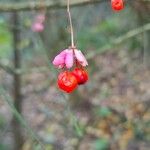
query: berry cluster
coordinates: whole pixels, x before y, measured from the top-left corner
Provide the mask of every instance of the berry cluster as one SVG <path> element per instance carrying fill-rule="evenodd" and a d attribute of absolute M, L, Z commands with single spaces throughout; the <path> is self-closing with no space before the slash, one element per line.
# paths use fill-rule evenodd
<path fill-rule="evenodd" d="M 124 4 L 123 0 L 111 0 L 112 9 L 115 11 L 119 11 L 123 9 L 124 8 Z"/>
<path fill-rule="evenodd" d="M 70 12 L 69 1 L 70 0 L 67 0 L 67 9 L 70 26 L 71 40 L 71 47 L 68 48 L 59 53 L 54 59 L 53 61 L 53 65 L 60 69 L 65 69 L 65 70 L 61 72 L 58 76 L 57 84 L 60 89 L 68 93 L 72 92 L 79 85 L 86 83 L 88 79 L 88 74 L 84 68 L 84 66 L 85 68 L 88 64 L 82 52 L 74 47 L 74 35 L 71 16 Z M 123 0 L 111 0 L 112 9 L 116 11 L 120 11 L 121 10 L 124 8 L 124 4 Z"/>
<path fill-rule="evenodd" d="M 58 76 L 58 78 L 57 83 L 59 88 L 64 91 L 68 93 L 69 93 L 76 89 L 78 85 L 80 85 L 85 84 L 88 79 L 88 74 L 84 68 L 84 66 L 85 68 L 88 64 L 84 56 L 80 50 L 77 50 L 74 46 L 72 49 L 72 47 L 68 49 L 66 49 L 64 50 L 55 57 L 53 61 L 53 65 L 57 67 L 58 68 L 64 69 Z"/>

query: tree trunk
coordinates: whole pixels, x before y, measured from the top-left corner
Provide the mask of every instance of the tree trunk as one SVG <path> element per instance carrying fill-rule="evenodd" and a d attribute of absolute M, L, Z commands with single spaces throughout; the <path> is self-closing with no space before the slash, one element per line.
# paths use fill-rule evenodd
<path fill-rule="evenodd" d="M 13 35 L 13 39 L 14 55 L 14 67 L 15 71 L 14 76 L 14 87 L 13 91 L 14 97 L 14 105 L 17 111 L 21 114 L 22 108 L 22 104 L 21 87 L 21 76 L 18 71 L 20 70 L 21 66 L 20 50 L 18 48 L 18 44 L 20 40 L 20 34 L 18 29 L 17 28 L 18 24 L 19 26 L 19 17 L 17 13 L 15 11 L 12 16 L 12 21 L 13 27 L 12 31 Z M 14 150 L 20 150 L 22 146 L 24 141 L 23 138 L 21 126 L 20 126 L 19 122 L 15 116 L 13 116 L 12 121 L 12 125 L 14 136 Z"/>

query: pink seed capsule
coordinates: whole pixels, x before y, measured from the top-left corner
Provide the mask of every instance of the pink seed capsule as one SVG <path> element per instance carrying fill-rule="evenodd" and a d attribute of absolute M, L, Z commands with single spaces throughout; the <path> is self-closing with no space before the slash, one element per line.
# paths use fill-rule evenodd
<path fill-rule="evenodd" d="M 41 23 L 43 23 L 45 20 L 45 15 L 44 14 L 40 14 L 36 16 L 35 21 Z"/>
<path fill-rule="evenodd" d="M 33 23 L 31 28 L 33 32 L 42 32 L 44 29 L 44 25 L 41 23 L 35 22 Z"/>

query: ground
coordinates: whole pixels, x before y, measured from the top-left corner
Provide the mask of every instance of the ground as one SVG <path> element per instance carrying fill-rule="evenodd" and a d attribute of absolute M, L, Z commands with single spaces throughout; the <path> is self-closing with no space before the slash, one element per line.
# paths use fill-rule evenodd
<path fill-rule="evenodd" d="M 56 77 L 51 70 L 48 69 L 43 71 L 32 71 L 29 73 L 23 75 L 23 86 L 22 90 L 23 96 L 23 115 L 29 126 L 38 136 L 41 141 L 46 145 L 47 150 L 51 149 L 58 150 L 104 150 L 108 149 L 113 150 L 147 150 L 150 146 L 148 142 L 150 139 L 150 111 L 149 107 L 150 103 L 150 70 L 143 64 L 138 52 L 134 52 L 131 56 L 126 50 L 121 50 L 119 51 L 109 52 L 97 56 L 93 59 L 89 61 L 89 66 L 88 70 L 90 73 L 89 82 L 85 85 L 80 87 L 77 92 L 70 95 L 62 93 L 56 86 Z M 12 115 L 11 114 L 11 109 L 4 99 L 5 98 L 0 97 L 0 114 L 1 118 L 4 118 L 4 126 L 2 126 L 0 136 L 2 143 L 12 144 L 12 133 L 10 123 Z M 11 94 L 12 84 L 12 78 L 2 70 L 0 72 L 0 83 L 5 86 L 8 92 Z M 30 139 L 30 135 L 25 128 L 24 133 L 27 140 L 26 141 L 22 149 L 25 150 L 30 150 L 32 143 Z M 42 66 L 44 61 L 41 61 Z"/>

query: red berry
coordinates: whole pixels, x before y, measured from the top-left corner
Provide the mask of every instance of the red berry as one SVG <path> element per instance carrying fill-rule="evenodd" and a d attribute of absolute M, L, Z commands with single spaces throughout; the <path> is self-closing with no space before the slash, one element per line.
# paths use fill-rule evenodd
<path fill-rule="evenodd" d="M 58 81 L 57 81 L 59 88 L 68 93 L 72 92 L 77 86 L 78 83 L 76 78 L 71 72 L 67 71 L 60 73 L 58 77 Z"/>
<path fill-rule="evenodd" d="M 119 11 L 123 9 L 124 8 L 124 4 L 123 0 L 111 0 L 112 9 L 116 11 Z"/>
<path fill-rule="evenodd" d="M 73 74 L 76 78 L 78 82 L 79 86 L 81 84 L 84 84 L 88 79 L 88 73 L 83 69 L 79 68 L 75 68 L 72 73 L 73 73 Z"/>

